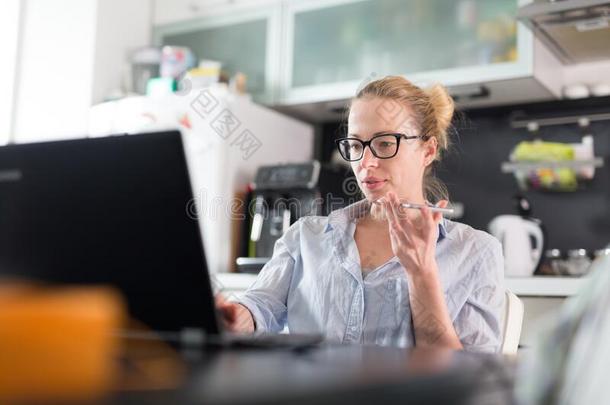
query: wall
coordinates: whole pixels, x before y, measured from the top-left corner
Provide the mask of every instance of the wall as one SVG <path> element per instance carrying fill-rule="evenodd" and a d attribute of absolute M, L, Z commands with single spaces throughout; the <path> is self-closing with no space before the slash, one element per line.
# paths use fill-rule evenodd
<path fill-rule="evenodd" d="M 522 140 L 529 140 L 529 135 L 526 131 L 509 129 L 505 116 L 482 116 L 472 117 L 472 128 L 462 130 L 461 141 L 462 154 L 451 157 L 447 163 L 446 169 L 438 173 L 448 184 L 456 200 L 465 202 L 467 211 L 464 221 L 478 228 L 484 228 L 495 215 L 506 213 L 515 213 L 512 196 L 519 191 L 511 175 L 500 173 L 499 163 L 505 160 L 516 143 Z M 581 190 L 573 193 L 543 193 L 534 191 L 525 193 L 533 208 L 534 215 L 542 220 L 548 232 L 547 248 L 571 249 L 575 248 L 598 249 L 610 243 L 610 168 L 610 125 L 606 123 L 597 123 L 592 126 L 595 137 L 596 155 L 604 157 L 607 166 L 597 171 L 595 179 Z M 579 142 L 580 136 L 576 124 L 543 128 L 541 131 L 542 139 L 550 141 L 569 142 Z M 578 113 L 578 109 L 570 109 L 570 113 Z"/>
<path fill-rule="evenodd" d="M 14 101 L 14 84 L 16 69 L 20 12 L 22 0 L 4 0 L 2 7 L 2 12 L 0 15 L 0 48 L 2 51 L 2 63 L 0 63 L 0 76 L 3 90 L 0 94 L 0 145 L 7 143 L 9 139 L 9 135 L 12 130 L 13 105 Z"/>
<path fill-rule="evenodd" d="M 87 127 L 87 112 L 91 97 L 92 66 L 96 0 L 25 0 L 19 69 L 15 115 L 14 141 L 25 142 L 54 137 L 69 137 L 82 134 Z"/>
<path fill-rule="evenodd" d="M 96 48 L 94 63 L 94 79 L 92 93 L 92 104 L 102 102 L 110 93 L 120 88 L 127 74 L 129 76 L 128 62 L 130 54 L 135 50 L 151 43 L 152 20 L 152 9 L 150 0 L 99 0 L 97 9 Z"/>
<path fill-rule="evenodd" d="M 23 0 L 23 8 L 20 56 L 18 62 L 19 69 L 16 84 L 16 100 L 14 114 L 14 127 L 11 138 L 12 142 L 28 142 L 55 139 L 81 137 L 87 133 L 89 107 L 94 103 L 101 101 L 110 90 L 120 87 L 127 53 L 135 47 L 148 45 L 150 41 L 151 0 L 131 0 L 127 2 L 112 0 Z"/>
<path fill-rule="evenodd" d="M 531 139 L 526 131 L 510 129 L 509 116 L 517 110 L 532 116 L 575 115 L 598 111 L 609 112 L 610 98 L 593 98 L 583 101 L 564 101 L 515 106 L 509 108 L 487 109 L 466 112 L 455 121 L 458 135 L 454 140 L 453 150 L 443 163 L 438 175 L 447 184 L 453 201 L 465 203 L 465 216 L 459 220 L 480 229 L 486 229 L 491 219 L 498 215 L 516 213 L 512 197 L 519 191 L 512 175 L 501 173 L 500 164 L 507 159 L 512 149 L 519 141 Z M 593 123 L 592 127 L 595 137 L 596 155 L 603 157 L 607 165 L 597 171 L 595 179 L 581 190 L 573 193 L 542 193 L 533 191 L 525 193 L 532 205 L 534 215 L 542 220 L 548 231 L 547 248 L 572 249 L 583 248 L 592 250 L 602 248 L 610 242 L 610 121 Z M 542 140 L 566 142 L 578 142 L 580 137 L 578 128 L 575 124 L 541 128 Z M 338 123 L 323 125 L 323 145 L 317 157 L 327 162 L 334 148 L 333 139 L 343 134 Z"/>

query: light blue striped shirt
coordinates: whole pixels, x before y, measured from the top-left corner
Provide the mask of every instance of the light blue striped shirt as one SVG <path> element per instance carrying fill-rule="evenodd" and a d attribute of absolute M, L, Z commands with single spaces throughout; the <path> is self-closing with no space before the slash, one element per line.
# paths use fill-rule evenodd
<path fill-rule="evenodd" d="M 415 342 L 406 271 L 396 257 L 363 276 L 354 235 L 357 219 L 369 210 L 368 202 L 364 200 L 333 212 L 328 217 L 316 216 L 301 217 L 276 243 L 273 256 L 261 271 L 255 284 L 237 300 L 250 310 L 256 323 L 257 332 L 278 333 L 286 326 L 291 333 L 320 333 L 331 341 L 411 347 Z M 490 235 L 460 223 L 444 219 L 439 226 L 439 235 L 436 248 L 436 259 L 450 317 L 465 350 L 495 352 L 499 350 L 502 338 L 502 314 L 504 310 L 504 295 L 503 260 L 501 243 Z"/>

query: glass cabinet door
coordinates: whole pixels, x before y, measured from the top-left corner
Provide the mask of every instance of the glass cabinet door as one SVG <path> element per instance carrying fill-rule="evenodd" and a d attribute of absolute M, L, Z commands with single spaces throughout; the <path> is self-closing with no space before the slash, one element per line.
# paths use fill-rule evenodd
<path fill-rule="evenodd" d="M 193 51 L 197 60 L 206 59 L 216 60 L 222 62 L 222 70 L 231 76 L 238 72 L 244 73 L 247 78 L 247 89 L 256 101 L 271 102 L 275 88 L 274 84 L 279 73 L 276 61 L 279 50 L 278 34 L 279 28 L 279 8 L 222 17 L 217 16 L 204 18 L 185 22 L 180 22 L 155 28 L 155 40 L 157 45 L 185 46 Z"/>
<path fill-rule="evenodd" d="M 516 15 L 519 0 L 352 0 L 316 1 L 299 0 L 288 2 L 288 36 L 286 46 L 288 57 L 284 78 L 287 91 L 287 99 L 313 96 L 324 97 L 325 89 L 337 99 L 337 91 L 348 88 L 336 85 L 351 83 L 350 91 L 354 90 L 359 82 L 371 76 L 383 76 L 389 74 L 404 74 L 411 78 L 423 72 L 427 77 L 432 72 L 444 72 L 440 81 L 446 84 L 468 82 L 466 75 L 477 76 L 485 67 L 516 64 L 519 60 L 518 33 Z M 475 66 L 479 71 L 468 71 Z"/>

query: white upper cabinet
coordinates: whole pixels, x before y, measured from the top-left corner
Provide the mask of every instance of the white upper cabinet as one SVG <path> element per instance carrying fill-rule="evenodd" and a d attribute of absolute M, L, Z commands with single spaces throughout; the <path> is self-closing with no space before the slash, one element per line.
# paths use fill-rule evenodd
<path fill-rule="evenodd" d="M 153 0 L 154 8 L 153 24 L 157 26 L 216 15 L 221 15 L 233 12 L 238 12 L 256 7 L 265 7 L 272 3 L 277 3 L 277 0 Z"/>
<path fill-rule="evenodd" d="M 192 11 L 179 21 L 169 24 L 157 24 L 155 31 L 158 44 L 184 45 L 193 48 L 198 57 L 219 60 L 227 67 L 247 73 L 251 91 L 257 100 L 276 105 L 287 112 L 297 107 L 303 118 L 312 120 L 337 118 L 335 112 L 325 118 L 320 109 L 340 111 L 345 100 L 351 98 L 363 83 L 389 74 L 405 76 L 419 85 L 442 83 L 448 87 L 461 106 L 483 106 L 551 99 L 558 97 L 561 84 L 561 65 L 516 18 L 518 7 L 531 0 L 240 0 L 230 1 L 210 0 L 166 2 L 157 0 L 157 13 L 167 6 L 167 15 L 174 19 L 181 4 Z M 157 14 L 155 21 L 165 21 Z"/>
<path fill-rule="evenodd" d="M 532 64 L 532 39 L 530 33 L 516 22 L 517 0 L 297 0 L 287 2 L 285 20 L 287 36 L 284 43 L 286 62 L 284 72 L 284 91 L 282 101 L 287 104 L 323 101 L 353 96 L 359 84 L 376 76 L 400 73 L 421 84 L 440 82 L 446 85 L 460 85 L 490 80 L 504 80 L 531 74 Z"/>
<path fill-rule="evenodd" d="M 245 73 L 247 80 L 247 89 L 258 102 L 272 104 L 275 100 L 280 75 L 278 61 L 279 61 L 281 5 L 279 1 L 272 2 L 266 1 L 263 7 L 241 7 L 220 13 L 217 9 L 207 16 L 156 26 L 154 32 L 154 41 L 156 45 L 184 46 L 191 49 L 198 60 L 205 59 L 220 61 L 224 72 L 231 76 L 238 72 Z"/>

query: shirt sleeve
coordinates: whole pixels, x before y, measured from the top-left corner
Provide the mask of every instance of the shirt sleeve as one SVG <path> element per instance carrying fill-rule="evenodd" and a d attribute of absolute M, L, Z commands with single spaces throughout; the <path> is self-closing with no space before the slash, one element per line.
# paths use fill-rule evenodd
<path fill-rule="evenodd" d="M 504 268 L 502 249 L 501 244 L 494 238 L 485 250 L 480 259 L 472 270 L 474 288 L 467 298 L 454 323 L 456 331 L 465 350 L 480 352 L 498 352 L 501 348 L 503 331 L 502 322 L 505 303 Z"/>
<path fill-rule="evenodd" d="M 298 252 L 299 227 L 301 220 L 293 224 L 281 238 L 276 241 L 272 257 L 261 270 L 255 282 L 237 301 L 249 309 L 255 321 L 257 333 L 279 333 L 285 326 L 287 314 L 287 300 Z"/>

